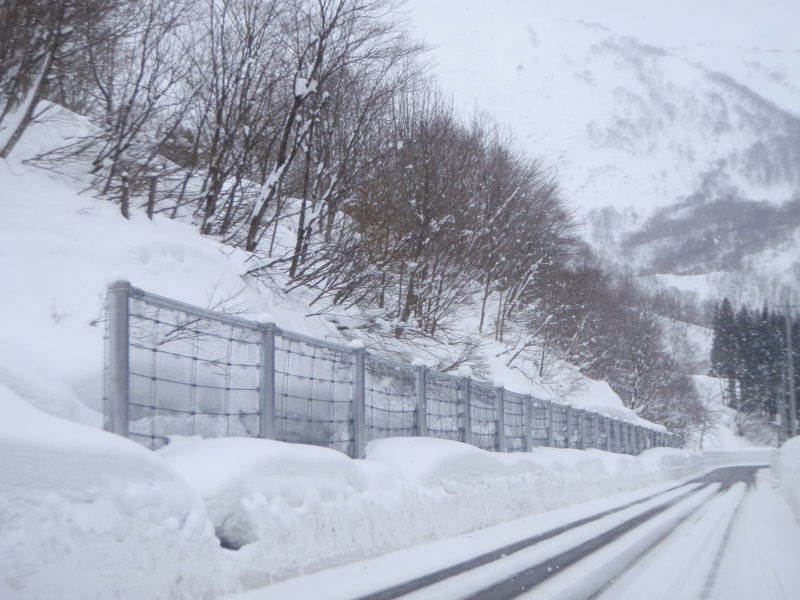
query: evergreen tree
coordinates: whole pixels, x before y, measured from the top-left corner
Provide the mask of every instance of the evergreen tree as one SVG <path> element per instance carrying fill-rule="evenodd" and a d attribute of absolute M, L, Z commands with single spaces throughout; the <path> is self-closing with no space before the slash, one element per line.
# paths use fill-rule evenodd
<path fill-rule="evenodd" d="M 737 363 L 738 343 L 736 329 L 736 323 L 733 310 L 730 302 L 726 297 L 720 306 L 715 308 L 713 323 L 713 336 L 711 354 L 711 374 L 725 380 L 727 385 L 726 393 L 728 404 L 735 407 L 738 403 L 737 394 Z"/>

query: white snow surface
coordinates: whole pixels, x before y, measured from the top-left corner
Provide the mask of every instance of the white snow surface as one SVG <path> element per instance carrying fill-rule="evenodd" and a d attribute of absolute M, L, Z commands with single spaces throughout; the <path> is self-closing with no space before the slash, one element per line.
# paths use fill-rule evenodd
<path fill-rule="evenodd" d="M 224 304 L 242 314 L 273 319 L 282 327 L 319 337 L 334 337 L 334 326 L 321 318 L 307 319 L 303 305 L 275 295 L 264 296 L 244 277 L 247 256 L 199 235 L 193 225 L 157 217 L 151 222 L 136 212 L 126 221 L 114 205 L 80 193 L 87 181 L 48 173 L 22 163 L 21 158 L 61 132 L 52 123 L 32 129 L 10 161 L 0 161 L 0 199 L 5 213 L 0 225 L 0 480 L 0 598 L 202 598 L 235 591 L 428 540 L 450 536 L 581 501 L 697 473 L 709 465 L 699 453 L 655 448 L 638 458 L 595 451 L 538 449 L 528 454 L 491 454 L 459 443 L 424 439 L 381 440 L 370 444 L 366 460 L 353 460 L 328 449 L 253 439 L 178 439 L 157 454 L 99 429 L 103 364 L 102 307 L 106 284 L 124 277 L 143 289 L 203 306 Z M 626 413 L 600 383 L 594 389 L 606 399 L 604 412 Z M 61 124 L 78 130 L 82 123 L 67 115 Z"/>
<path fill-rule="evenodd" d="M 696 518 L 683 522 L 682 516 L 718 491 L 718 486 L 710 486 L 698 495 L 593 554 L 531 591 L 530 598 L 588 598 L 581 588 L 596 590 L 616 572 L 623 575 L 621 586 L 614 583 L 602 598 L 702 598 L 709 573 L 720 572 L 713 598 L 752 598 L 789 599 L 797 588 L 798 577 L 787 559 L 800 544 L 799 528 L 790 520 L 786 522 L 788 507 L 764 480 L 760 472 L 754 494 L 746 499 L 731 535 L 727 524 L 737 501 L 742 499 L 745 486 L 739 483 L 729 494 L 722 495 Z M 311 597 L 338 600 L 359 597 L 437 571 L 546 531 L 658 493 L 665 494 L 659 499 L 633 505 L 605 519 L 589 522 L 556 537 L 439 582 L 413 593 L 409 597 L 430 599 L 471 597 L 475 592 L 578 545 L 645 511 L 662 501 L 685 494 L 687 485 L 673 490 L 674 484 L 657 484 L 631 492 L 623 492 L 520 518 L 466 534 L 405 548 L 380 556 L 301 576 L 229 597 L 244 600 L 273 600 Z M 718 456 L 718 465 L 739 464 L 764 465 L 769 456 L 763 451 L 751 451 L 726 457 Z M 414 465 L 407 470 L 409 476 L 426 479 L 429 471 Z M 763 565 L 746 565 L 754 556 L 763 560 Z M 410 453 L 412 459 L 433 448 L 420 445 L 420 454 Z M 665 535 L 675 530 L 667 544 L 659 545 Z M 646 570 L 636 561 L 646 556 Z M 748 591 L 744 594 L 736 593 L 737 584 Z M 774 574 L 768 570 L 773 565 L 780 570 Z M 719 560 L 721 546 L 724 550 L 723 562 Z"/>
<path fill-rule="evenodd" d="M 201 598 L 254 587 L 436 539 L 440 539 L 651 484 L 687 477 L 717 464 L 741 463 L 746 457 L 736 452 L 709 458 L 688 451 L 658 448 L 637 457 L 602 452 L 543 448 L 520 454 L 493 454 L 462 443 L 425 438 L 396 438 L 371 442 L 366 460 L 353 460 L 329 449 L 257 439 L 177 439 L 156 454 L 117 436 L 40 412 L 4 387 L 0 389 L 0 556 L 0 597 L 31 598 L 55 597 Z M 240 548 L 236 552 L 222 548 L 214 532 L 230 547 Z"/>
<path fill-rule="evenodd" d="M 784 497 L 791 508 L 796 520 L 800 524 L 800 437 L 795 437 L 785 442 L 774 456 L 772 463 L 772 471 L 780 487 Z"/>
<path fill-rule="evenodd" d="M 218 542 L 199 497 L 164 461 L 137 444 L 115 435 L 45 414 L 25 402 L 0 383 L 0 598 L 111 598 L 128 599 L 181 597 L 210 598 L 221 590 L 235 588 L 235 581 L 220 562 Z M 207 568 L 214 563 L 219 567 L 212 572 Z"/>
<path fill-rule="evenodd" d="M 685 476 L 705 468 L 701 455 L 672 449 L 654 449 L 639 457 L 602 452 L 540 448 L 529 454 L 494 454 L 463 443 L 429 438 L 393 438 L 370 442 L 365 460 L 353 460 L 329 449 L 257 439 L 228 438 L 224 439 L 184 439 L 157 452 L 203 499 L 218 535 L 228 547 L 240 548 L 231 556 L 244 587 L 251 587 L 431 540 L 456 535 L 593 498 Z"/>
<path fill-rule="evenodd" d="M 634 208 L 640 215 L 697 190 L 706 174 L 719 170 L 724 180 L 752 197 L 786 201 L 796 189 L 796 179 L 764 181 L 754 175 L 746 155 L 755 144 L 770 147 L 784 132 L 780 123 L 798 116 L 800 89 L 794 83 L 800 73 L 796 37 L 788 25 L 800 18 L 800 6 L 792 0 L 776 0 L 767 4 L 753 0 L 708 0 L 701 3 L 683 0 L 660 4 L 630 0 L 578 0 L 552 3 L 546 0 L 501 0 L 492 4 L 477 0 L 414 0 L 409 11 L 418 31 L 434 48 L 434 72 L 463 114 L 486 110 L 516 135 L 523 149 L 557 166 L 565 197 L 579 209 L 609 205 Z"/>

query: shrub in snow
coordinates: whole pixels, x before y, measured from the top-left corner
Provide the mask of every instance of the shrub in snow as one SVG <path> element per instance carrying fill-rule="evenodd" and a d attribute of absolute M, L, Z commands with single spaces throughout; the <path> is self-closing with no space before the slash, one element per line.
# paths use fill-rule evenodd
<path fill-rule="evenodd" d="M 28 405 L 0 384 L 0 557 L 0 597 L 29 598 L 122 598 L 209 597 L 237 587 L 224 568 L 208 569 L 221 550 L 200 500 L 178 476 L 150 452 L 135 443 L 114 435 L 53 417 Z"/>

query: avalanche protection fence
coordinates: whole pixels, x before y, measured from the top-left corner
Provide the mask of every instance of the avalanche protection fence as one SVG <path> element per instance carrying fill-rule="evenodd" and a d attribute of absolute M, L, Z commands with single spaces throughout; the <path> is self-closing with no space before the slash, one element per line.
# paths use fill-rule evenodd
<path fill-rule="evenodd" d="M 539 446 L 563 448 L 595 448 L 632 455 L 655 446 L 679 447 L 678 436 L 544 399 L 509 391 L 472 378 L 437 372 L 422 365 L 412 365 L 379 357 L 354 344 L 347 346 L 283 330 L 274 325 L 207 310 L 132 287 L 129 282 L 119 281 L 108 287 L 104 409 L 105 429 L 135 440 L 152 449 L 163 446 L 171 435 L 214 437 L 235 436 L 256 437 L 326 446 L 360 459 L 368 441 L 380 438 L 402 436 L 427 436 L 465 442 L 490 451 L 524 452 Z"/>

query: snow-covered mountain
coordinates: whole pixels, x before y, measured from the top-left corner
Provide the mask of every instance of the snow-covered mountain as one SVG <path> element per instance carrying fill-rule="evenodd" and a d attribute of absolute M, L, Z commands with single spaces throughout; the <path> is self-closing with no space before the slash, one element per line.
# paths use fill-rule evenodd
<path fill-rule="evenodd" d="M 800 5 L 795 2 L 672 2 L 665 5 L 607 0 L 563 3 L 507 1 L 489 5 L 473 0 L 413 3 L 410 10 L 419 31 L 434 47 L 434 72 L 465 115 L 476 109 L 491 113 L 514 133 L 522 149 L 549 162 L 558 172 L 564 194 L 587 223 L 586 236 L 607 255 L 648 273 L 687 275 L 755 269 L 772 280 L 791 280 L 800 223 L 788 204 L 800 191 L 800 46 L 789 25 L 800 17 Z M 745 217 L 749 210 L 769 212 L 762 200 L 777 208 L 773 216 L 788 215 L 779 228 Z M 709 227 L 685 228 L 686 224 L 706 218 L 717 208 L 726 216 L 723 235 Z M 738 202 L 735 215 L 727 213 L 731 199 Z M 657 230 L 664 222 L 682 226 Z"/>

